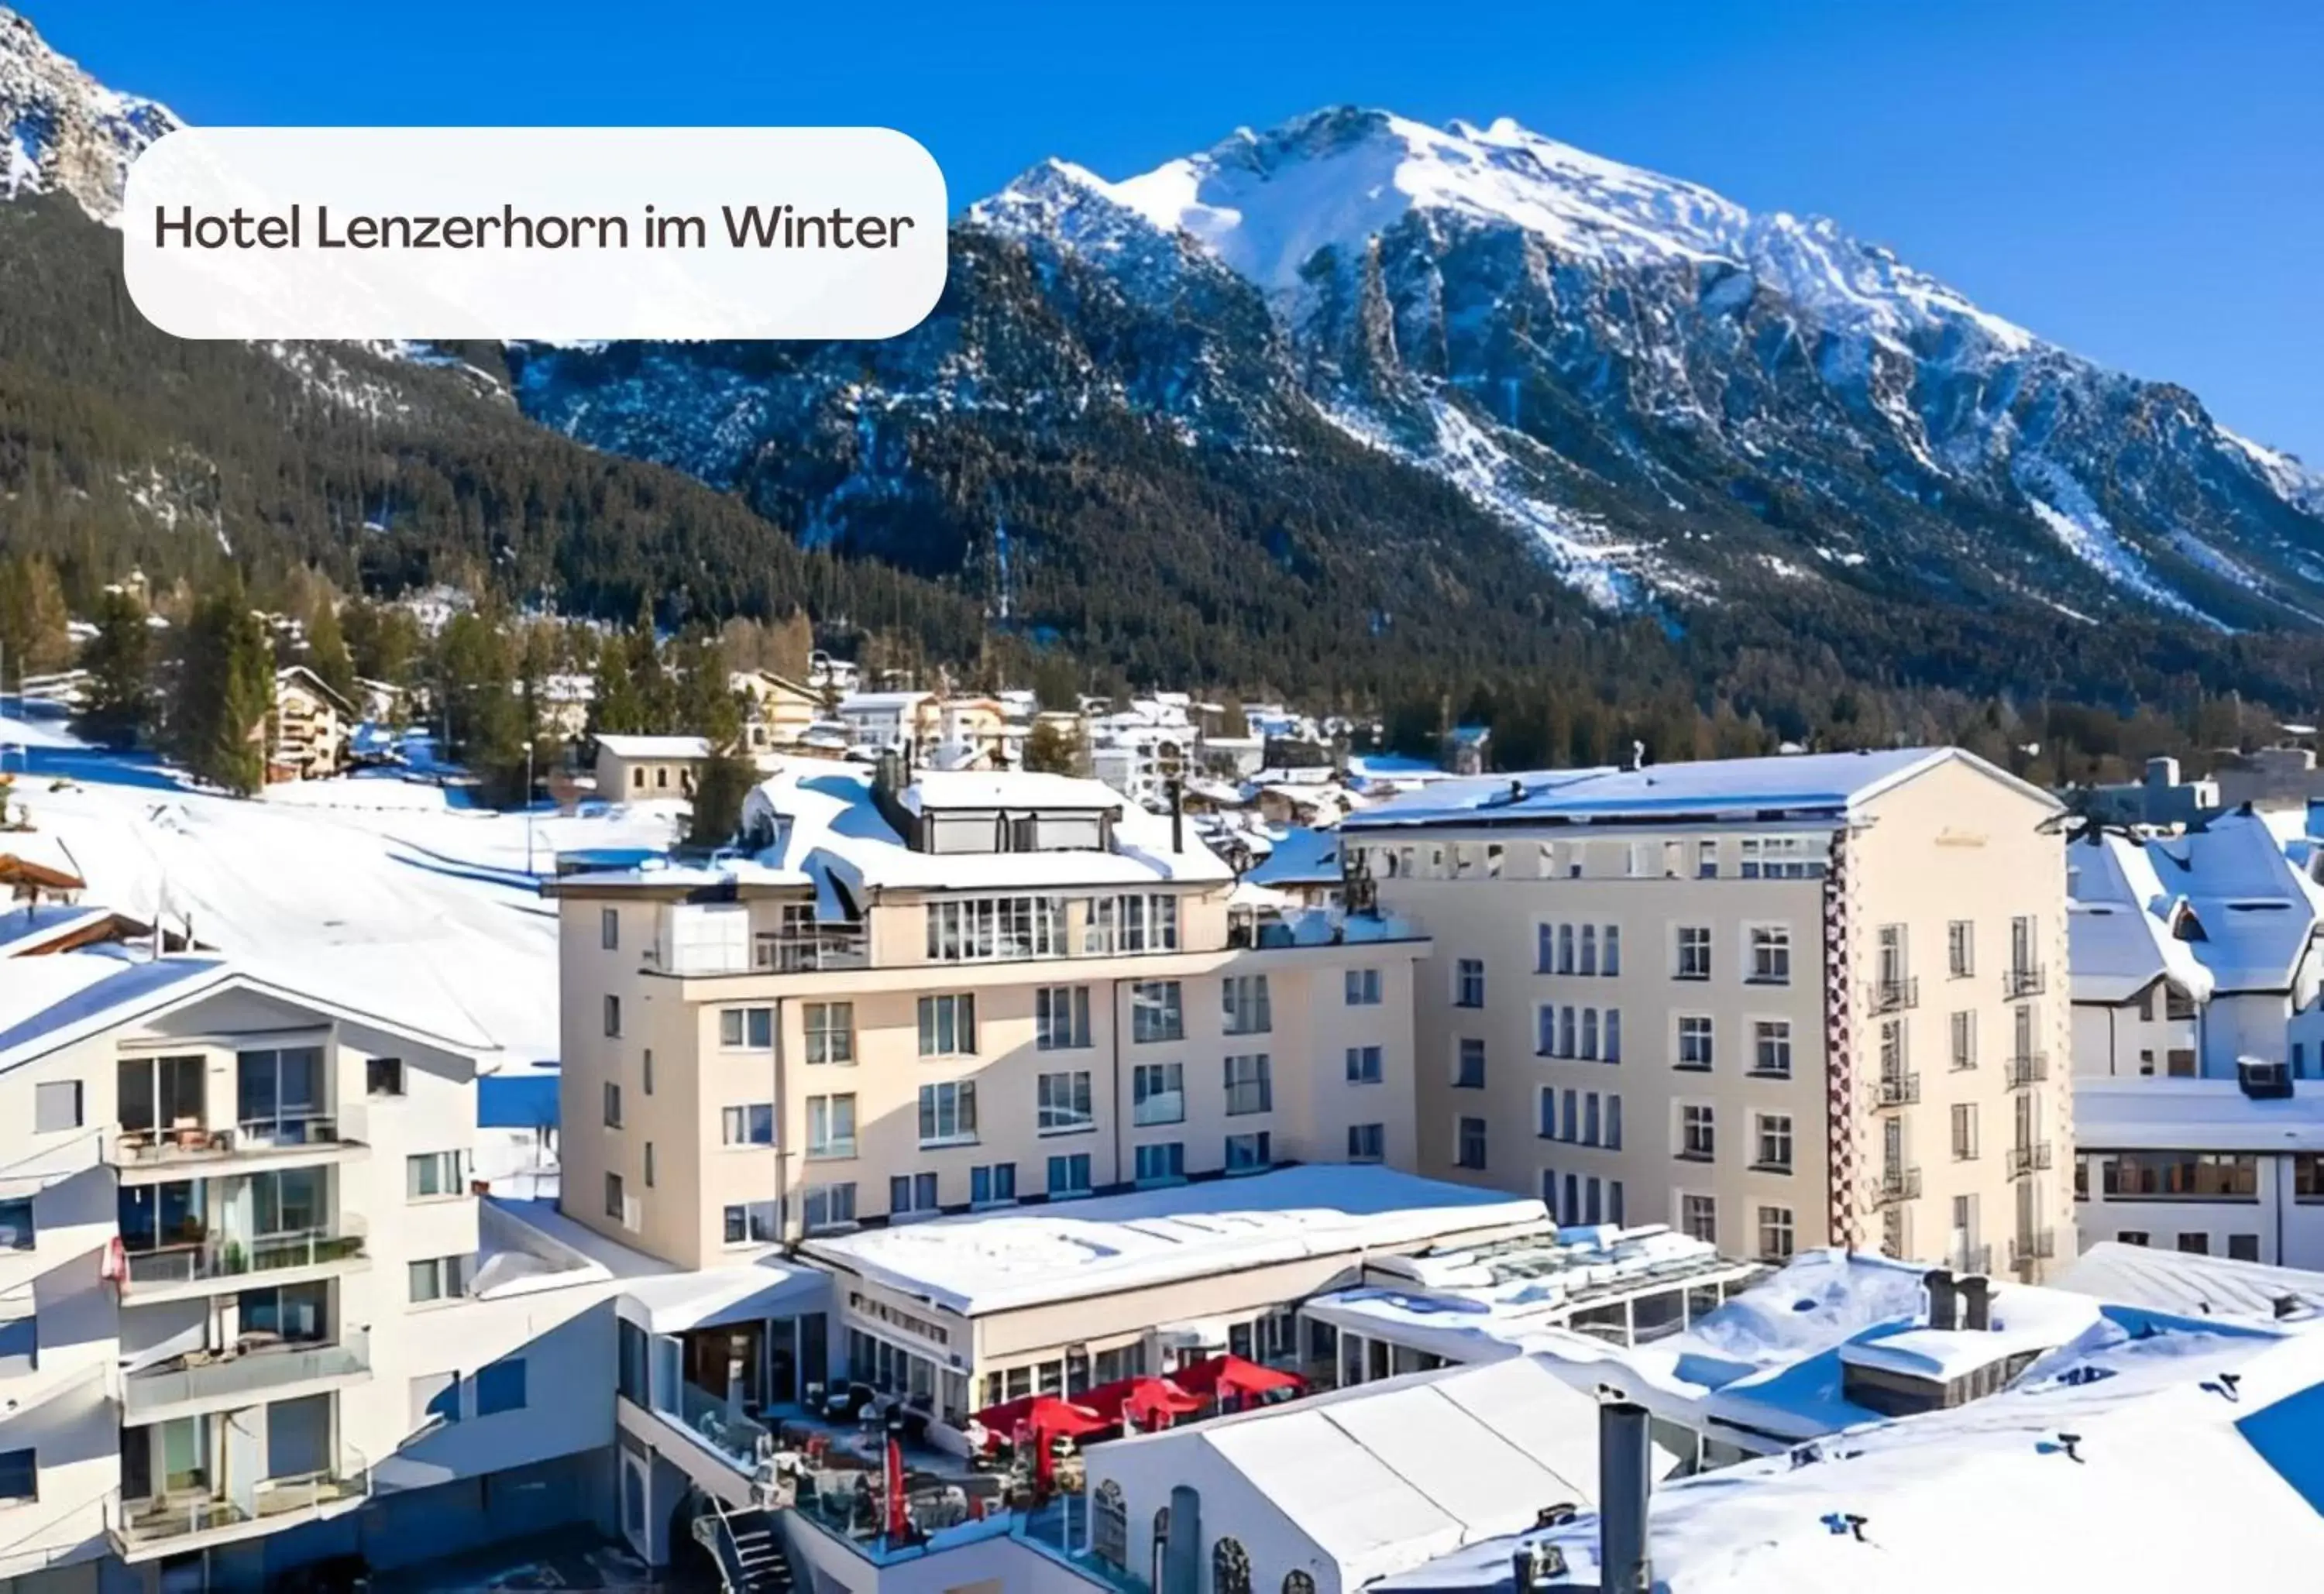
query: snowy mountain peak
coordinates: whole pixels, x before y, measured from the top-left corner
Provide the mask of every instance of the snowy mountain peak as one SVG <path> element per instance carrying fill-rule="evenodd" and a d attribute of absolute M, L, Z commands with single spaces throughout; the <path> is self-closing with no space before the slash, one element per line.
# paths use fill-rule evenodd
<path fill-rule="evenodd" d="M 117 215 L 128 165 L 145 147 L 182 124 L 175 115 L 153 101 L 108 89 L 48 44 L 23 14 L 0 5 L 0 199 L 54 190 L 70 194 L 92 217 L 108 221 Z"/>

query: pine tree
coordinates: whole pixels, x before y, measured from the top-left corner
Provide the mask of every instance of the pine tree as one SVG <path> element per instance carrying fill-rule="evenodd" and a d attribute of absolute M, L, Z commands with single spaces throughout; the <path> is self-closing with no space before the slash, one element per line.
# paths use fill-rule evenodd
<path fill-rule="evenodd" d="M 78 733 L 115 750 L 134 746 L 147 733 L 152 715 L 152 636 L 143 607 L 127 594 L 115 589 L 101 595 L 97 610 L 97 633 L 84 648 L 80 660 L 89 675 L 75 724 Z"/>
<path fill-rule="evenodd" d="M 1026 739 L 1021 760 L 1026 770 L 1067 775 L 1081 774 L 1085 752 L 1079 734 L 1069 733 L 1053 719 L 1038 720 Z"/>
<path fill-rule="evenodd" d="M 622 635 L 608 633 L 599 645 L 594 678 L 590 728 L 593 734 L 636 734 L 645 729 L 644 710 L 631 667 L 632 650 L 630 640 Z"/>
<path fill-rule="evenodd" d="M 69 615 L 60 581 L 54 567 L 44 557 L 31 556 L 0 560 L 0 685 L 11 672 L 20 686 L 25 677 L 59 670 L 70 661 Z"/>
<path fill-rule="evenodd" d="M 356 698 L 355 674 L 350 651 L 334 604 L 327 596 L 318 603 L 307 630 L 307 664 L 327 686 L 352 704 Z"/>
<path fill-rule="evenodd" d="M 240 795 L 254 796 L 263 788 L 265 770 L 264 723 L 272 705 L 273 668 L 264 626 L 246 604 L 238 580 L 196 604 L 185 629 L 171 741 L 179 759 L 195 777 Z"/>
<path fill-rule="evenodd" d="M 449 720 L 449 756 L 477 779 L 486 802 L 509 806 L 523 796 L 530 729 L 515 677 L 515 662 L 511 640 L 499 618 L 475 613 L 454 615 L 438 640 L 435 686 Z"/>

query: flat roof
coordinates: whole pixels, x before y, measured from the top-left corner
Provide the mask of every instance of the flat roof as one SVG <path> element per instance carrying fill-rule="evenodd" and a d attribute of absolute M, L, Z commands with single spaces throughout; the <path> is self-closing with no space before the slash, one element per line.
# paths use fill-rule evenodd
<path fill-rule="evenodd" d="M 2074 1129 L 2076 1150 L 2086 1155 L 2115 1151 L 2173 1150 L 2238 1153 L 2324 1151 L 2324 1082 L 2295 1080 L 2292 1096 L 2260 1100 L 2246 1095 L 2236 1079 L 2079 1076 L 2074 1080 Z"/>
<path fill-rule="evenodd" d="M 605 733 L 595 737 L 597 747 L 620 758 L 639 759 L 706 759 L 710 752 L 709 742 L 702 736 Z"/>
<path fill-rule="evenodd" d="M 1546 1211 L 1537 1199 L 1434 1181 L 1377 1166 L 1309 1165 L 1167 1188 L 946 1218 L 807 1239 L 801 1250 L 877 1284 L 967 1315 L 1030 1307 L 1304 1258 L 1419 1244 L 1447 1236 L 1544 1221 Z"/>

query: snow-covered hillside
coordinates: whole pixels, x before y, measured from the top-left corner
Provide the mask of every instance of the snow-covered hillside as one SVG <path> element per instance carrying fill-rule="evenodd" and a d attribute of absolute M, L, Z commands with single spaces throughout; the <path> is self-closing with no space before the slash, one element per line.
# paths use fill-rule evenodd
<path fill-rule="evenodd" d="M 0 5 L 0 198 L 55 190 L 70 194 L 93 217 L 105 220 L 117 214 L 128 164 L 143 149 L 181 124 L 164 106 L 105 87 L 47 44 L 23 15 Z"/>

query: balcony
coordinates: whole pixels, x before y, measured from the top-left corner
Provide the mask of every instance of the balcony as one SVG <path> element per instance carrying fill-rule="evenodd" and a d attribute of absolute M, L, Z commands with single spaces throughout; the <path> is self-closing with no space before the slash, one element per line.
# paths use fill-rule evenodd
<path fill-rule="evenodd" d="M 179 1176 L 187 1168 L 223 1164 L 285 1165 L 343 1161 L 367 1153 L 367 1124 L 361 1109 L 342 1114 L 310 1114 L 250 1120 L 216 1129 L 184 1120 L 171 1129 L 126 1129 L 106 1141 L 105 1156 L 127 1184 Z"/>
<path fill-rule="evenodd" d="M 2052 1166 L 2053 1156 L 2051 1142 L 2043 1141 L 2036 1143 L 2012 1147 L 2007 1152 L 2006 1176 L 2012 1179 L 2023 1178 L 2036 1171 L 2049 1170 Z"/>
<path fill-rule="evenodd" d="M 362 1218 L 347 1213 L 335 1222 L 296 1231 L 237 1239 L 209 1238 L 127 1252 L 121 1288 L 124 1300 L 145 1301 L 207 1293 L 220 1286 L 236 1288 L 255 1276 L 277 1283 L 294 1282 L 289 1276 L 318 1276 L 368 1265 L 365 1229 Z"/>
<path fill-rule="evenodd" d="M 753 938 L 752 967 L 755 972 L 794 972 L 865 969 L 870 967 L 869 935 L 863 932 L 819 931 L 760 935 Z M 678 969 L 672 972 L 687 972 L 695 971 Z"/>
<path fill-rule="evenodd" d="M 2042 1229 L 2015 1236 L 2010 1242 L 2009 1252 L 2011 1267 L 2019 1267 L 2034 1260 L 2052 1258 L 2055 1254 L 2055 1235 L 2052 1230 Z"/>
<path fill-rule="evenodd" d="M 2039 994 L 2045 990 L 2045 972 L 2040 964 L 2013 966 L 2004 971 L 2003 979 L 2006 997 L 2013 1000 Z"/>
<path fill-rule="evenodd" d="M 337 1462 L 326 1471 L 302 1477 L 256 1480 L 234 1489 L 133 1501 L 115 1495 L 107 1502 L 107 1531 L 116 1554 L 133 1563 L 257 1537 L 355 1509 L 370 1494 L 372 1475 L 367 1460 L 350 1447 L 344 1447 Z"/>
<path fill-rule="evenodd" d="M 1885 1206 L 1918 1199 L 1922 1193 L 1922 1173 L 1916 1166 L 1888 1167 L 1881 1172 L 1874 1187 L 1875 1205 Z"/>
<path fill-rule="evenodd" d="M 1917 1073 L 1884 1073 L 1876 1077 L 1874 1087 L 1876 1107 L 1884 1110 L 1913 1106 L 1921 1101 L 1921 1084 Z"/>
<path fill-rule="evenodd" d="M 2049 1073 L 2046 1053 L 2032 1053 L 2010 1058 L 2006 1065 L 2006 1086 L 2010 1089 L 2021 1089 L 2046 1081 Z"/>
<path fill-rule="evenodd" d="M 1872 1014 L 1878 1015 L 1911 1009 L 1918 1006 L 1918 978 L 1899 976 L 1875 980 L 1868 984 L 1868 994 Z"/>
<path fill-rule="evenodd" d="M 342 1333 L 335 1344 L 267 1342 L 263 1336 L 247 1336 L 236 1350 L 217 1353 L 197 1352 L 126 1375 L 123 1383 L 124 1424 L 136 1426 L 204 1409 L 247 1405 L 271 1399 L 309 1395 L 369 1378 L 368 1331 L 357 1329 Z"/>

